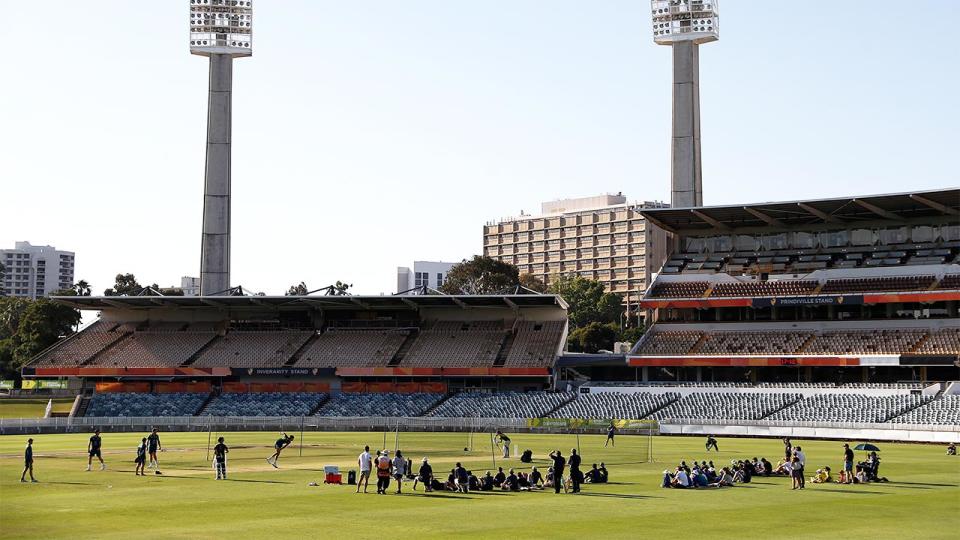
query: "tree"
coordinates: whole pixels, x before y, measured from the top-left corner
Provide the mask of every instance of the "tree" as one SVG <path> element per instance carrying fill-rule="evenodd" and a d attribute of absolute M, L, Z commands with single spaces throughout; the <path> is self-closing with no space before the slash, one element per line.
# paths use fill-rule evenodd
<path fill-rule="evenodd" d="M 446 294 L 495 294 L 514 287 L 520 284 L 519 273 L 516 266 L 485 256 L 475 256 L 469 261 L 465 260 L 453 266 L 447 274 L 445 281 L 439 290 Z"/>
<path fill-rule="evenodd" d="M 549 291 L 562 297 L 568 305 L 568 315 L 570 323 L 574 328 L 580 328 L 593 322 L 604 323 L 611 323 L 618 322 L 619 315 L 623 312 L 620 295 L 605 292 L 605 286 L 601 282 L 584 278 L 576 274 L 571 274 L 560 277 L 550 285 Z"/>
<path fill-rule="evenodd" d="M 143 288 L 137 281 L 134 275 L 130 273 L 125 274 L 117 274 L 115 278 L 115 284 L 113 288 L 104 290 L 104 296 L 114 296 L 129 295 L 137 293 Z"/>
<path fill-rule="evenodd" d="M 91 288 L 88 282 L 84 280 L 80 280 L 73 286 L 76 296 L 91 296 Z"/>
<path fill-rule="evenodd" d="M 575 352 L 595 353 L 601 350 L 612 350 L 615 342 L 618 336 L 619 330 L 616 324 L 612 323 L 602 324 L 598 322 L 592 322 L 584 326 L 573 330 L 568 336 L 568 350 Z"/>
<path fill-rule="evenodd" d="M 57 303 L 45 298 L 34 300 L 19 298 L 0 298 L 0 373 L 4 376 L 15 376 L 22 365 L 29 361 L 32 357 L 64 336 L 71 334 L 80 320 L 79 311 Z M 70 288 L 69 293 L 75 292 Z"/>
<path fill-rule="evenodd" d="M 303 296 L 308 293 L 308 289 L 305 282 L 301 281 L 298 285 L 293 285 L 286 291 L 285 296 Z"/>
<path fill-rule="evenodd" d="M 344 296 L 349 295 L 349 290 L 353 285 L 345 283 L 338 280 L 329 290 L 329 294 L 335 296 Z"/>
<path fill-rule="evenodd" d="M 548 289 L 546 284 L 540 279 L 532 274 L 524 273 L 519 276 L 519 283 L 522 287 L 540 293 L 546 293 Z"/>
<path fill-rule="evenodd" d="M 620 341 L 628 342 L 632 344 L 636 344 L 638 342 L 645 332 L 646 328 L 641 326 L 642 327 L 629 327 L 624 329 L 620 334 Z"/>

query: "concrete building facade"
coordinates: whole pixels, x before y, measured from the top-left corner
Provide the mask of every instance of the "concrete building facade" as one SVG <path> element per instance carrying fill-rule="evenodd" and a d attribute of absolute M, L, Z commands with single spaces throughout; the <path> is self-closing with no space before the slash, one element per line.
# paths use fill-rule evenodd
<path fill-rule="evenodd" d="M 650 280 L 650 273 L 658 270 L 667 254 L 667 236 L 657 228 L 659 238 L 648 238 L 648 226 L 638 210 L 667 206 L 658 202 L 629 203 L 622 193 L 614 195 L 559 200 L 543 203 L 540 216 L 523 215 L 488 223 L 483 228 L 483 255 L 516 265 L 521 273 L 529 273 L 549 284 L 561 275 L 578 274 L 583 277 L 603 282 L 607 291 L 622 294 L 625 303 L 633 304 L 642 296 Z"/>
<path fill-rule="evenodd" d="M 184 296 L 198 296 L 200 293 L 200 277 L 182 276 L 181 279 L 180 287 L 184 294 Z"/>
<path fill-rule="evenodd" d="M 447 274 L 452 267 L 459 263 L 434 261 L 414 261 L 414 265 L 412 270 L 408 267 L 397 267 L 397 293 L 425 286 L 432 289 L 439 289 L 446 279 Z"/>
<path fill-rule="evenodd" d="M 74 252 L 56 250 L 54 246 L 35 246 L 26 241 L 15 243 L 14 249 L 0 249 L 0 261 L 5 268 L 2 284 L 3 295 L 35 299 L 44 297 L 58 290 L 69 288 L 74 284 L 74 272 L 75 256 Z"/>

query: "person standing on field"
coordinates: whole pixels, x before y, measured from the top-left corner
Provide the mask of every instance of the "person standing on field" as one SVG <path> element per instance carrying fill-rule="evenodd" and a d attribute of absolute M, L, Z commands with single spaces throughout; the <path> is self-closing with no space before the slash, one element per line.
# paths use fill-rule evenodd
<path fill-rule="evenodd" d="M 372 465 L 372 457 L 369 451 L 369 446 L 365 446 L 363 451 L 358 458 L 358 464 L 360 476 L 357 482 L 357 487 L 356 492 L 359 493 L 361 484 L 363 484 L 363 492 L 366 494 Z"/>
<path fill-rule="evenodd" d="M 612 421 L 607 430 L 607 437 L 604 446 L 605 448 L 609 444 L 615 446 L 614 435 L 615 437 L 616 427 Z"/>
<path fill-rule="evenodd" d="M 214 448 L 216 476 L 216 480 L 226 480 L 227 476 L 226 467 L 226 455 L 229 451 L 228 447 L 224 444 L 224 437 L 218 437 L 218 443 Z"/>
<path fill-rule="evenodd" d="M 29 437 L 24 454 L 24 469 L 21 476 L 21 482 L 26 482 L 25 476 L 29 471 L 30 478 L 32 483 L 37 483 L 38 481 L 34 478 L 33 469 L 34 462 L 32 445 L 33 443 L 33 439 Z"/>
<path fill-rule="evenodd" d="M 162 449 L 158 432 L 158 428 L 155 427 L 147 438 L 148 444 L 148 450 L 150 463 L 148 468 L 156 468 L 155 474 L 162 474 L 159 470 L 159 465 L 157 456 L 157 452 Z"/>
<path fill-rule="evenodd" d="M 850 449 L 849 444 L 844 443 L 844 448 L 843 467 L 845 483 L 852 483 L 853 468 L 854 462 L 854 452 Z"/>
<path fill-rule="evenodd" d="M 388 451 L 384 450 L 379 456 L 376 461 L 377 477 L 377 494 L 385 494 L 390 482 L 391 466 L 391 462 Z"/>
<path fill-rule="evenodd" d="M 555 490 L 555 494 L 559 494 L 562 486 L 563 488 L 563 474 L 566 461 L 559 450 L 558 449 L 548 455 L 553 460 L 553 486 Z"/>
<path fill-rule="evenodd" d="M 278 468 L 278 460 L 282 451 L 292 443 L 295 437 L 294 436 L 283 433 L 281 438 L 275 442 L 275 451 L 271 456 L 267 458 L 267 462 L 271 464 L 274 468 Z"/>
<path fill-rule="evenodd" d="M 135 475 L 140 475 L 145 476 L 144 470 L 146 459 L 148 442 L 146 437 L 143 437 L 141 443 L 137 448 L 137 453 L 135 461 L 136 466 L 135 469 Z"/>
<path fill-rule="evenodd" d="M 582 479 L 582 472 L 580 471 L 581 457 L 575 449 L 571 449 L 571 454 L 569 461 L 570 473 L 573 493 L 580 493 L 580 487 Z"/>
<path fill-rule="evenodd" d="M 96 428 L 94 435 L 90 437 L 88 445 L 88 465 L 85 471 L 91 471 L 92 461 L 93 457 L 97 457 L 100 462 L 100 469 L 101 471 L 106 469 L 105 463 L 102 457 L 101 450 L 101 446 L 102 440 L 100 434 L 100 430 Z"/>
<path fill-rule="evenodd" d="M 393 477 L 397 484 L 397 494 L 401 494 L 401 489 L 403 477 L 406 473 L 406 468 L 407 464 L 406 459 L 402 457 L 402 452 L 398 449 L 392 463 L 392 469 Z"/>

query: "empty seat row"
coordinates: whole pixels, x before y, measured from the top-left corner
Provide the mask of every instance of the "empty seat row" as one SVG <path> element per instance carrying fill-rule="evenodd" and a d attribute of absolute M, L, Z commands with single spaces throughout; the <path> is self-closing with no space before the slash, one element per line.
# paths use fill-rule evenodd
<path fill-rule="evenodd" d="M 924 403 L 931 398 L 918 395 L 868 396 L 860 394 L 821 394 L 811 396 L 770 415 L 766 419 L 775 420 L 811 422 L 844 422 L 867 423 L 882 423 Z"/>
<path fill-rule="evenodd" d="M 755 393 L 711 392 L 695 392 L 687 395 L 653 414 L 652 418 L 660 420 L 667 419 L 713 419 L 754 420 L 761 419 L 770 414 L 802 399 L 802 395 L 793 393 L 775 393 L 771 392 Z"/>
<path fill-rule="evenodd" d="M 679 394 L 671 392 L 661 393 L 638 392 L 632 393 L 610 392 L 580 394 L 575 399 L 550 415 L 557 418 L 610 419 L 643 419 L 647 418 L 656 411 L 679 399 Z"/>
<path fill-rule="evenodd" d="M 308 415 L 322 403 L 328 396 L 323 393 L 301 392 L 284 393 L 276 392 L 260 392 L 258 393 L 224 393 L 211 400 L 199 415 L 204 416 L 299 416 Z"/>
<path fill-rule="evenodd" d="M 429 416 L 440 417 L 483 418 L 532 418 L 541 417 L 560 406 L 564 402 L 574 398 L 575 394 L 571 392 L 500 392 L 496 393 L 462 392 L 452 396 L 437 407 Z"/>
<path fill-rule="evenodd" d="M 206 393 L 165 393 L 161 394 L 147 393 L 96 393 L 91 399 L 85 413 L 85 417 L 104 417 L 191 416 L 196 414 L 208 396 Z"/>
<path fill-rule="evenodd" d="M 404 394 L 396 393 L 342 393 L 334 396 L 319 409 L 315 416 L 330 417 L 396 417 L 396 418 L 421 416 L 443 398 L 443 394 L 417 393 Z"/>

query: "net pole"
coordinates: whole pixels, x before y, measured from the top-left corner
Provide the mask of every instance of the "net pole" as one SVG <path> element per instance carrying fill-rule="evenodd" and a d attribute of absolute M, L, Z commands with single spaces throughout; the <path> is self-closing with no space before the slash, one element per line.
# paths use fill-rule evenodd
<path fill-rule="evenodd" d="M 386 439 L 387 427 L 388 426 L 384 425 L 383 432 L 383 442 L 382 449 L 385 450 L 386 450 Z"/>
<path fill-rule="evenodd" d="M 494 436 L 491 432 L 490 437 L 491 449 L 491 453 L 493 466 L 492 468 L 495 469 L 497 468 L 496 459 L 496 454 L 494 440 Z"/>
<path fill-rule="evenodd" d="M 304 424 L 304 417 L 305 416 L 301 415 L 300 432 L 301 437 L 300 438 L 299 453 L 299 457 L 302 457 L 303 442 Z"/>
<path fill-rule="evenodd" d="M 207 461 L 210 461 L 210 449 L 212 433 L 212 427 L 210 423 L 208 421 L 208 440 L 206 458 Z"/>
<path fill-rule="evenodd" d="M 399 448 L 399 420 L 397 420 L 395 432 L 395 452 L 394 452 L 396 455 L 396 452 Z"/>
<path fill-rule="evenodd" d="M 578 454 L 582 454 L 580 447 L 580 442 L 579 431 L 577 431 L 576 434 L 577 448 Z"/>

